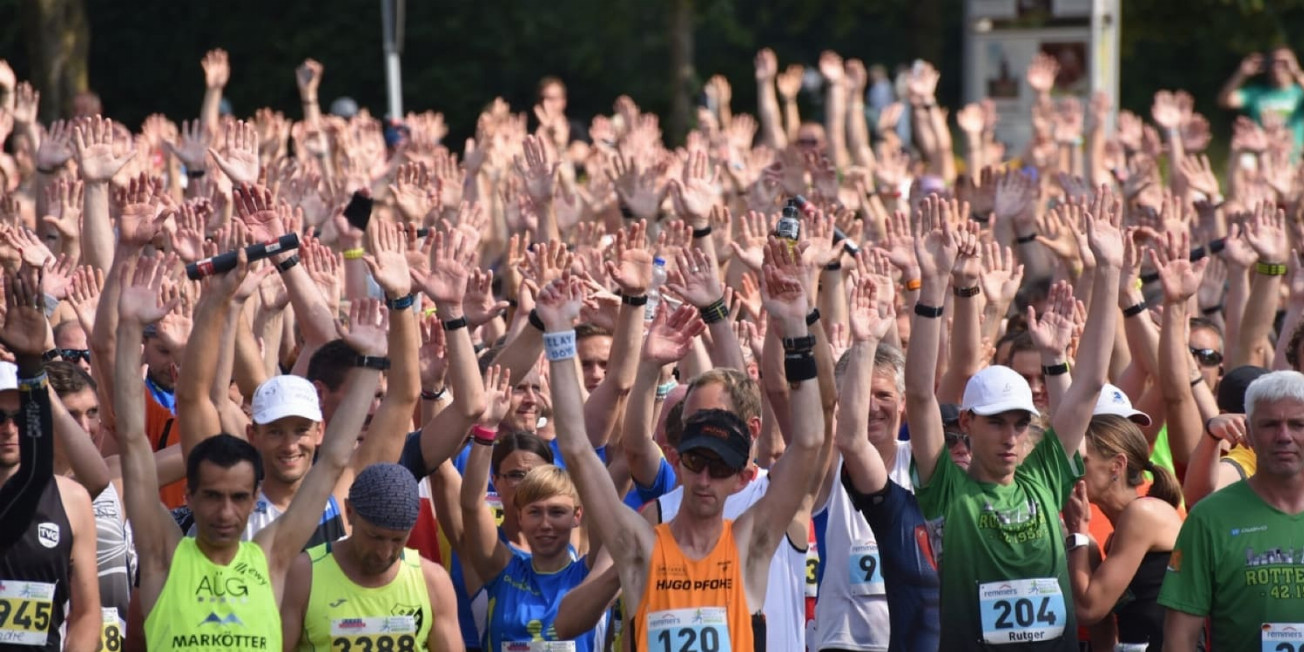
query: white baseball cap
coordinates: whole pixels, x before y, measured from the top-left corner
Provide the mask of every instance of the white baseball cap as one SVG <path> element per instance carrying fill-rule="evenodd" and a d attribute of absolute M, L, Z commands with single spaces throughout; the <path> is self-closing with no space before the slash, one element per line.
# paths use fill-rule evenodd
<path fill-rule="evenodd" d="M 295 416 L 305 418 L 315 422 L 323 421 L 319 398 L 315 388 L 310 381 L 298 375 L 278 375 L 268 379 L 256 389 L 252 398 L 252 417 L 256 424 L 265 425 L 286 417 Z"/>
<path fill-rule="evenodd" d="M 1152 421 L 1149 415 L 1133 408 L 1132 404 L 1128 396 L 1118 387 L 1112 384 L 1105 383 L 1102 389 L 1092 415 L 1114 415 L 1126 418 L 1141 426 L 1150 426 Z"/>
<path fill-rule="evenodd" d="M 983 369 L 970 378 L 965 389 L 961 406 L 961 411 L 971 411 L 976 414 L 986 416 L 1016 410 L 1026 411 L 1035 416 L 1040 415 L 1034 403 L 1031 389 L 1026 380 L 1011 368 L 994 364 Z"/>
<path fill-rule="evenodd" d="M 0 362 L 0 391 L 13 390 L 18 390 L 18 385 L 17 368 L 15 364 L 8 362 Z"/>

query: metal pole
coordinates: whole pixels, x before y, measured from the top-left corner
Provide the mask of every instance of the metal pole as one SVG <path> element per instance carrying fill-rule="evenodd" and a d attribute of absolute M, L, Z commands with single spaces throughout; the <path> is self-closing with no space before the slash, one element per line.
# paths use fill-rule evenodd
<path fill-rule="evenodd" d="M 401 120 L 403 114 L 402 104 L 401 69 L 400 57 L 402 49 L 402 40 L 403 0 L 381 0 L 382 16 L 382 30 L 388 105 L 388 117 Z"/>

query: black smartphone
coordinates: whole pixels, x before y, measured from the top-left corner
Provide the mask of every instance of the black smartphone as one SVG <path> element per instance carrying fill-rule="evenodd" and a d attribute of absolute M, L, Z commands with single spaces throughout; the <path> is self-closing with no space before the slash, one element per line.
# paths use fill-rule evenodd
<path fill-rule="evenodd" d="M 365 232 L 371 216 L 373 205 L 373 199 L 363 189 L 354 192 L 350 201 L 343 211 L 348 223 L 355 228 Z"/>

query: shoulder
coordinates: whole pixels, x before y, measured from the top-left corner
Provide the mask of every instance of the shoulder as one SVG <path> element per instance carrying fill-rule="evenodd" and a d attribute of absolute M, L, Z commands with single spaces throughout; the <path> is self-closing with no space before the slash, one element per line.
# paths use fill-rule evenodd
<path fill-rule="evenodd" d="M 1127 532 L 1135 534 L 1148 541 L 1162 536 L 1165 531 L 1164 525 L 1170 522 L 1180 525 L 1181 519 L 1175 508 L 1166 502 L 1157 498 L 1141 497 L 1134 501 L 1124 509 L 1115 525 L 1115 532 Z"/>
<path fill-rule="evenodd" d="M 62 504 L 71 521 L 74 515 L 90 516 L 93 520 L 92 501 L 86 489 L 79 482 L 56 474 L 55 479 Z"/>
<path fill-rule="evenodd" d="M 1223 516 L 1245 507 L 1248 499 L 1259 500 L 1258 496 L 1250 488 L 1247 480 L 1240 480 L 1210 494 L 1191 507 L 1188 513 L 1187 522 Z"/>
<path fill-rule="evenodd" d="M 424 558 L 420 558 L 420 564 L 422 575 L 428 588 L 435 591 L 444 587 L 452 587 L 451 577 L 446 569 L 442 566 Z"/>

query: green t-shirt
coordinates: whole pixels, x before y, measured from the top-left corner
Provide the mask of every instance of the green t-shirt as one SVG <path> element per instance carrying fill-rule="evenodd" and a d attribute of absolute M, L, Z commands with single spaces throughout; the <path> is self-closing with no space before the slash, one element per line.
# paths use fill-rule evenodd
<path fill-rule="evenodd" d="M 1284 89 L 1269 85 L 1257 84 L 1238 89 L 1246 112 L 1254 120 L 1261 123 L 1264 115 L 1276 115 L 1281 117 L 1284 122 L 1293 132 L 1295 142 L 1294 151 L 1297 155 L 1304 144 L 1304 89 L 1297 84 L 1292 84 Z"/>
<path fill-rule="evenodd" d="M 1016 471 L 1012 485 L 978 483 L 943 454 L 928 485 L 915 484 L 915 493 L 938 552 L 941 577 L 941 650 L 1058 650 L 1077 652 L 1076 627 L 1060 511 L 1080 474 L 1081 458 L 1076 453 L 1071 463 L 1053 431 L 1049 431 Z"/>
<path fill-rule="evenodd" d="M 1193 507 L 1179 534 L 1157 602 L 1165 607 L 1198 616 L 1209 616 L 1212 621 L 1212 650 L 1299 650 L 1304 644 L 1304 514 L 1287 515 L 1265 503 L 1244 480 L 1207 496 Z"/>

